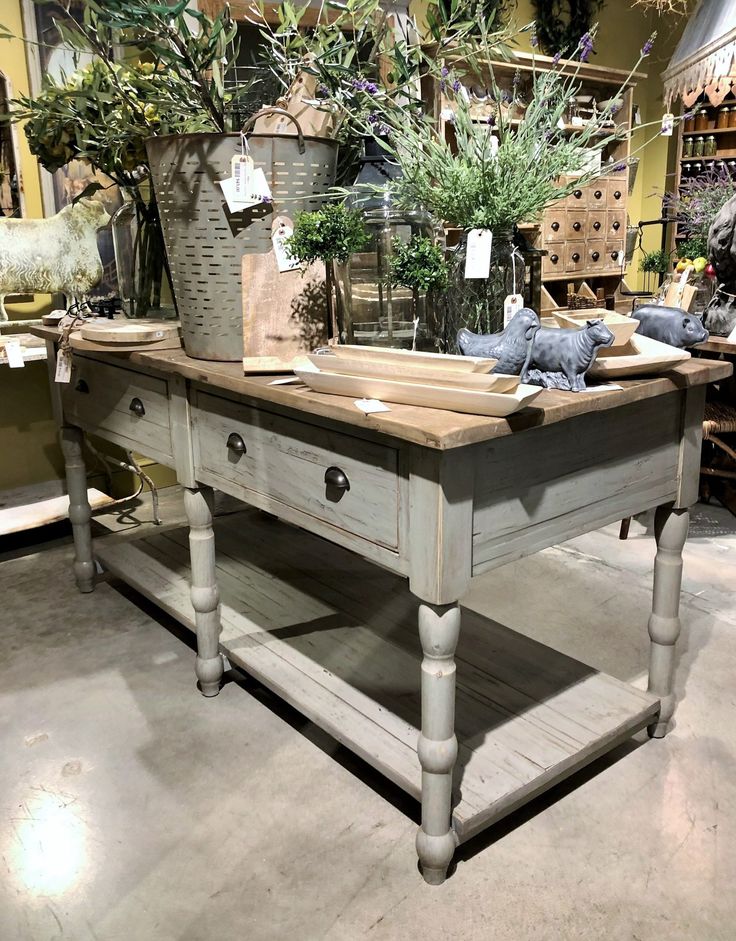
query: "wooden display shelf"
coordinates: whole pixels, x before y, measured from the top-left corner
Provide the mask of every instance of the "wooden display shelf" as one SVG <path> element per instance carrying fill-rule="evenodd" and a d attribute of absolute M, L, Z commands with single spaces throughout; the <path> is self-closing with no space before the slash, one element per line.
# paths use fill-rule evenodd
<path fill-rule="evenodd" d="M 736 134 L 736 126 L 732 127 L 724 128 L 713 128 L 702 131 L 683 131 L 683 137 L 693 137 L 709 135 L 718 135 L 731 133 L 732 134 Z"/>
<path fill-rule="evenodd" d="M 732 152 L 720 154 L 713 156 L 701 156 L 681 157 L 679 161 L 683 163 L 700 161 L 703 162 L 716 162 L 736 158 L 736 147 L 732 151 Z"/>
<path fill-rule="evenodd" d="M 217 577 L 221 592 L 222 649 L 230 659 L 418 800 L 421 794 L 421 771 L 416 750 L 421 709 L 420 680 L 422 654 L 417 631 L 417 600 L 408 591 L 406 581 L 332 544 L 251 510 L 216 519 Z M 462 842 L 649 724 L 659 709 L 658 699 L 464 608 L 457 660 L 457 730 L 459 745 L 453 827 Z M 195 614 L 190 604 L 188 530 L 175 529 L 135 540 L 122 541 L 113 536 L 97 541 L 96 552 L 103 565 L 193 631 Z"/>

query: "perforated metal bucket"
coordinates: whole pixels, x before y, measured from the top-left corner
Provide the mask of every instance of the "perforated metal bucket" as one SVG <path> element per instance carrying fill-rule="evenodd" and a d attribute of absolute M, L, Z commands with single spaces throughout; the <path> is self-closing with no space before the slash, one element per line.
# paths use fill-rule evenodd
<path fill-rule="evenodd" d="M 182 330 L 185 351 L 194 358 L 237 362 L 243 355 L 242 314 L 242 256 L 247 253 L 266 253 L 271 247 L 271 224 L 275 214 L 317 210 L 336 176 L 337 142 L 300 135 L 251 135 L 248 139 L 255 166 L 264 169 L 274 201 L 231 215 L 217 181 L 230 177 L 232 156 L 240 152 L 240 134 L 171 135 L 148 139 L 146 144 Z"/>

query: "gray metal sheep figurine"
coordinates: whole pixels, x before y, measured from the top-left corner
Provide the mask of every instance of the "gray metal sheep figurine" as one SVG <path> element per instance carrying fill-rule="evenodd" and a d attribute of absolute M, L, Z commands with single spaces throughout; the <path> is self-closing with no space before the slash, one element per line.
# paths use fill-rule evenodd
<path fill-rule="evenodd" d="M 577 392 L 585 390 L 585 374 L 590 367 L 601 347 L 610 347 L 615 337 L 601 319 L 590 319 L 583 329 L 572 328 L 568 329 L 541 328 L 534 338 L 530 368 L 526 377 L 522 375 L 524 381 L 551 389 Z"/>

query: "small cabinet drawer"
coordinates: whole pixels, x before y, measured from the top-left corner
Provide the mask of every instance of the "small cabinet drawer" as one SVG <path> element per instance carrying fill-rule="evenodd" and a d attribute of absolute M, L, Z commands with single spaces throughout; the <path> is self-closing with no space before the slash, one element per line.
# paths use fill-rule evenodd
<path fill-rule="evenodd" d="M 565 240 L 582 240 L 586 238 L 587 222 L 587 212 L 584 210 L 569 210 L 566 215 L 566 219 Z"/>
<path fill-rule="evenodd" d="M 605 264 L 605 243 L 602 241 L 588 241 L 585 246 L 586 252 L 586 259 L 585 268 L 593 270 L 603 268 Z"/>
<path fill-rule="evenodd" d="M 596 180 L 587 187 L 588 193 L 588 208 L 592 210 L 605 210 L 607 202 L 607 183 L 603 180 Z"/>
<path fill-rule="evenodd" d="M 545 212 L 542 223 L 543 243 L 548 243 L 559 242 L 565 238 L 566 220 L 566 214 L 564 210 L 555 209 Z"/>
<path fill-rule="evenodd" d="M 607 215 L 605 211 L 597 210 L 592 210 L 588 213 L 587 222 L 587 231 L 586 238 L 590 240 L 596 240 L 605 239 L 606 235 L 607 219 Z"/>
<path fill-rule="evenodd" d="M 103 437 L 110 435 L 116 443 L 154 458 L 164 460 L 172 458 L 172 452 L 168 388 L 166 380 L 115 365 L 97 362 L 74 354 L 70 383 L 62 385 L 61 397 L 65 420 Z"/>
<path fill-rule="evenodd" d="M 565 246 L 565 270 L 568 272 L 585 270 L 587 258 L 586 257 L 586 248 L 585 243 L 571 243 Z"/>
<path fill-rule="evenodd" d="M 570 195 L 568 195 L 565 201 L 568 209 L 583 209 L 587 208 L 587 192 L 585 188 L 581 187 L 577 187 Z"/>
<path fill-rule="evenodd" d="M 607 196 L 607 207 L 610 209 L 625 208 L 626 193 L 624 181 L 616 179 L 611 179 L 606 182 Z"/>
<path fill-rule="evenodd" d="M 565 268 L 564 257 L 565 243 L 550 243 L 545 246 L 548 253 L 542 260 L 542 274 L 545 276 L 553 276 L 556 274 L 563 273 Z"/>
<path fill-rule="evenodd" d="M 196 477 L 258 506 L 257 494 L 269 499 L 260 503 L 267 509 L 273 501 L 314 517 L 340 529 L 391 549 L 398 547 L 398 518 L 399 496 L 398 451 L 394 448 L 295 420 L 199 391 L 192 412 Z"/>
<path fill-rule="evenodd" d="M 625 210 L 609 210 L 606 215 L 606 226 L 607 224 L 606 238 L 616 240 L 624 238 L 625 232 L 625 224 L 626 214 Z"/>
<path fill-rule="evenodd" d="M 615 241 L 606 241 L 605 252 L 605 267 L 620 270 L 623 264 L 623 256 L 624 244 L 623 240 Z"/>

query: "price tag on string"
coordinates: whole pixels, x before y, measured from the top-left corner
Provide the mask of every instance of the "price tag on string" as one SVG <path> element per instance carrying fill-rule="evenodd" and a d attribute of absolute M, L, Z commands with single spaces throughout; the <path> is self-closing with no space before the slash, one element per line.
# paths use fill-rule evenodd
<path fill-rule="evenodd" d="M 515 265 L 516 247 L 514 247 L 511 254 L 512 274 L 512 284 L 514 289 L 514 293 L 507 295 L 504 301 L 504 329 L 513 317 L 523 306 L 523 295 L 515 293 L 516 283 L 516 270 Z"/>
<path fill-rule="evenodd" d="M 234 184 L 233 191 L 236 198 L 242 199 L 251 191 L 254 168 L 254 163 L 250 153 L 247 139 L 243 133 L 240 134 L 241 153 L 233 156 L 231 163 L 231 176 Z"/>
<path fill-rule="evenodd" d="M 283 273 L 297 269 L 301 266 L 299 260 L 293 257 L 290 253 L 286 244 L 286 240 L 293 234 L 293 227 L 290 220 L 283 218 L 275 220 L 272 237 L 272 242 L 279 272 Z"/>
<path fill-rule="evenodd" d="M 72 368 L 71 353 L 69 350 L 59 349 L 57 357 L 55 376 L 55 382 L 60 383 L 69 383 L 71 378 L 71 366 Z"/>
<path fill-rule="evenodd" d="M 492 232 L 487 229 L 472 229 L 468 234 L 465 267 L 464 275 L 465 279 L 482 279 L 489 277 L 490 269 L 492 238 Z"/>
<path fill-rule="evenodd" d="M 660 134 L 662 136 L 672 136 L 673 133 L 675 117 L 673 113 L 668 112 L 663 115 L 662 120 Z"/>

